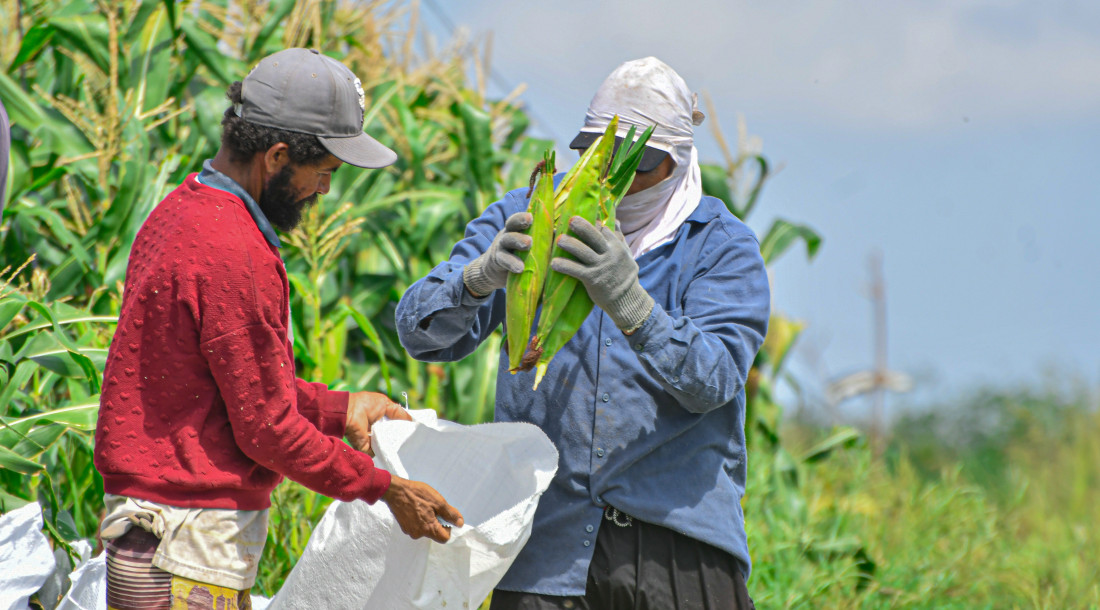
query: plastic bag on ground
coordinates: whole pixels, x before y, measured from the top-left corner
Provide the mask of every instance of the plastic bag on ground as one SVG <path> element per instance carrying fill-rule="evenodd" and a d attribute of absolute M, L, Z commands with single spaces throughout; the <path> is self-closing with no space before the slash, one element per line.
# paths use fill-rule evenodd
<path fill-rule="evenodd" d="M 23 610 L 29 607 L 28 598 L 40 589 L 55 569 L 55 559 L 48 540 L 42 532 L 43 523 L 41 507 L 36 503 L 31 503 L 0 516 L 0 610 Z"/>
<path fill-rule="evenodd" d="M 71 586 L 68 592 L 57 607 L 57 610 L 107 610 L 106 595 L 106 553 L 102 551 L 99 555 L 80 564 L 69 576 Z"/>
<path fill-rule="evenodd" d="M 412 540 L 402 532 L 385 503 L 334 502 L 315 529 L 303 555 L 270 605 L 269 610 L 309 607 L 361 609 L 477 608 L 506 572 L 529 537 L 536 505 L 556 471 L 558 456 L 555 447 L 538 427 L 523 423 L 498 423 L 467 426 L 436 420 L 433 411 L 412 411 L 415 422 L 385 421 L 375 424 L 372 443 L 379 466 L 398 476 L 428 483 L 464 515 L 465 526 L 452 528 L 450 542 L 441 545 L 426 539 Z"/>

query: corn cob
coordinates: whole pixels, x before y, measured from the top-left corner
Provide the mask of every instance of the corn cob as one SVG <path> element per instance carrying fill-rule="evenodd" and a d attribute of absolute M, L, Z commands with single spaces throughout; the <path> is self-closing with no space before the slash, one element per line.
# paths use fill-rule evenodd
<path fill-rule="evenodd" d="M 555 256 L 573 258 L 555 245 L 557 237 L 566 233 L 570 219 L 575 215 L 614 229 L 614 209 L 629 187 L 652 129 L 647 129 L 637 141 L 633 141 L 635 130 L 632 126 L 625 139 L 626 147 L 614 155 L 614 137 L 619 121 L 615 116 L 604 132 L 586 151 L 562 181 L 553 197 L 552 233 L 537 223 L 551 224 L 545 215 L 535 218 L 530 233 L 535 241 L 530 252 L 538 252 L 538 258 L 525 258 L 525 276 L 529 269 L 536 275 L 539 263 L 533 260 L 544 261 L 545 276 L 540 295 L 534 280 L 524 282 L 520 277 L 514 283 L 510 280 L 508 290 L 508 310 L 509 334 L 523 335 L 523 324 L 534 316 L 535 307 L 541 303 L 538 325 L 522 357 L 516 358 L 517 347 L 523 339 L 519 335 L 508 341 L 510 372 L 536 368 L 535 389 L 545 374 L 550 360 L 574 335 L 591 312 L 593 304 L 584 287 L 574 278 L 549 269 L 549 259 Z M 548 236 L 553 248 L 545 248 L 550 255 L 543 259 L 541 240 Z"/>
<path fill-rule="evenodd" d="M 550 273 L 549 264 L 551 250 L 554 245 L 556 211 L 563 207 L 567 198 L 581 171 L 596 152 L 594 145 L 587 150 L 561 181 L 556 192 L 552 189 L 552 171 L 545 184 L 540 178 L 532 197 L 545 197 L 536 190 L 540 188 L 550 188 L 550 198 L 540 199 L 547 204 L 537 214 L 533 213 L 533 222 L 528 232 L 533 242 L 526 258 L 524 275 L 538 276 L 537 281 L 510 281 L 507 288 L 506 317 L 510 339 L 506 342 L 511 373 L 533 369 L 542 351 L 536 336 L 527 341 L 531 333 L 536 312 L 543 298 L 545 282 Z M 534 199 L 528 209 L 535 208 Z"/>
<path fill-rule="evenodd" d="M 593 305 L 584 288 L 576 278 L 551 270 L 545 282 L 541 313 L 535 335 L 535 350 L 538 354 L 535 389 L 544 375 L 550 360 L 573 336 L 590 313 Z M 600 206 L 600 180 L 613 149 L 615 126 L 618 120 L 613 120 L 608 132 L 598 138 L 586 151 L 587 161 L 582 163 L 575 182 L 568 191 L 561 191 L 567 195 L 561 207 L 555 210 L 555 243 L 550 257 L 574 258 L 556 245 L 557 237 L 566 234 L 570 219 L 576 215 L 589 220 L 595 220 Z"/>
<path fill-rule="evenodd" d="M 506 341 L 511 373 L 520 370 L 529 341 L 536 311 L 549 266 L 551 247 L 553 243 L 553 177 L 555 170 L 555 154 L 549 151 L 533 173 L 528 212 L 532 214 L 532 224 L 528 231 L 533 247 L 519 256 L 524 263 L 524 271 L 519 274 L 510 274 L 507 282 L 506 323 L 507 332 Z"/>

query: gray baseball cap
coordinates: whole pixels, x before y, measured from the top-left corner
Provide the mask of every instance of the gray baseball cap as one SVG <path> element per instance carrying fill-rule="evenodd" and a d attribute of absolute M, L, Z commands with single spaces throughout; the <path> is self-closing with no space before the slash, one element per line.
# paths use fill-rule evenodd
<path fill-rule="evenodd" d="M 243 102 L 235 111 L 238 116 L 252 123 L 290 131 L 314 135 L 331 154 L 346 163 L 365 168 L 379 168 L 393 164 L 397 159 L 396 153 L 364 132 L 365 94 L 360 81 L 345 65 L 312 49 L 291 48 L 267 56 L 244 78 L 242 85 Z"/>

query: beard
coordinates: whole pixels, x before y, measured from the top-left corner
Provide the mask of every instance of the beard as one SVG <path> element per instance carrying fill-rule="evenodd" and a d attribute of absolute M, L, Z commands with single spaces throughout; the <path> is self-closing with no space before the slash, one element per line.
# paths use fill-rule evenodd
<path fill-rule="evenodd" d="M 303 199 L 295 200 L 293 190 L 290 185 L 292 173 L 292 167 L 288 164 L 276 174 L 269 179 L 257 203 L 269 222 L 276 228 L 284 232 L 290 232 L 300 223 L 303 211 L 308 207 L 316 203 L 318 197 L 316 193 Z"/>

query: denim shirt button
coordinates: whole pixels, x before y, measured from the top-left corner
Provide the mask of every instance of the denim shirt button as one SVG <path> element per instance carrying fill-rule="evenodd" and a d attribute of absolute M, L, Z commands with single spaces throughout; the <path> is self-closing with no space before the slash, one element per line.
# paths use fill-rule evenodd
<path fill-rule="evenodd" d="M 605 453 L 603 449 L 602 448 L 598 448 L 596 451 L 597 458 L 598 457 L 603 457 Z"/>
<path fill-rule="evenodd" d="M 584 540 L 583 543 L 584 546 L 587 547 L 591 544 L 589 540 Z"/>
<path fill-rule="evenodd" d="M 603 402 L 609 402 L 610 398 L 610 396 L 609 394 L 605 392 L 602 396 L 601 398 Z"/>
<path fill-rule="evenodd" d="M 634 346 L 635 351 L 642 351 L 643 347 L 643 345 L 642 344 L 638 344 Z"/>
<path fill-rule="evenodd" d="M 605 345 L 610 346 L 612 343 L 612 339 L 608 337 L 604 341 Z"/>
<path fill-rule="evenodd" d="M 586 532 L 590 533 L 594 531 L 594 527 L 591 525 L 589 525 L 585 527 L 586 531 Z"/>

